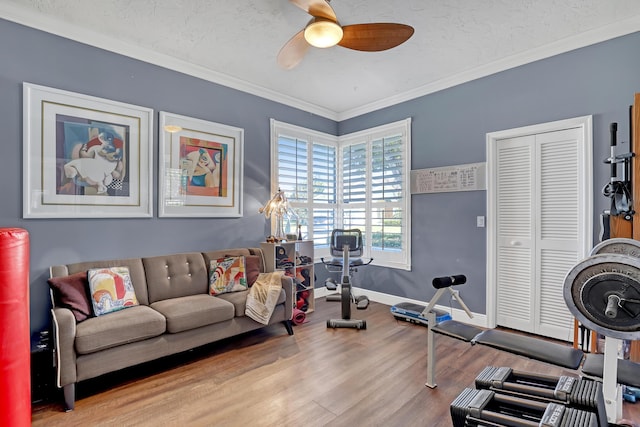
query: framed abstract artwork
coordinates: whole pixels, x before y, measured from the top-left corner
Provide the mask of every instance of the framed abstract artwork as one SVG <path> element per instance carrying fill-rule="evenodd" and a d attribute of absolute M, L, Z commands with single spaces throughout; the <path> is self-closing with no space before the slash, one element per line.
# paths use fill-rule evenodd
<path fill-rule="evenodd" d="M 153 217 L 152 172 L 152 148 L 153 110 L 147 108 L 32 84 L 24 82 L 23 87 L 23 169 L 24 173 L 23 192 L 23 218 L 82 218 Z"/>
<path fill-rule="evenodd" d="M 182 116 L 166 112 L 160 112 L 159 125 L 159 213 L 159 217 L 241 217 L 243 213 L 242 199 L 243 185 L 243 129 L 204 120 Z"/>

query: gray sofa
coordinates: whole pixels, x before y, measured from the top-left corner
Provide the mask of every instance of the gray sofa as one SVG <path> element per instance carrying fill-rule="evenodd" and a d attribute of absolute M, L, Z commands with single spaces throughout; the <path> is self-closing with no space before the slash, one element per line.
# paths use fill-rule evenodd
<path fill-rule="evenodd" d="M 63 277 L 95 268 L 127 266 L 139 305 L 78 322 L 70 309 L 56 304 L 55 290 L 51 292 L 54 305 L 52 310 L 55 347 L 57 386 L 64 389 L 65 410 L 74 410 L 76 383 L 124 368 L 187 350 L 266 326 L 245 316 L 245 303 L 248 291 L 233 292 L 214 296 L 208 294 L 210 260 L 228 256 L 259 255 L 260 271 L 264 273 L 264 258 L 260 248 L 221 249 L 204 253 L 195 252 L 152 257 L 77 263 L 50 267 L 50 277 Z M 283 275 L 281 295 L 268 325 L 282 322 L 288 334 L 292 336 L 293 280 Z"/>

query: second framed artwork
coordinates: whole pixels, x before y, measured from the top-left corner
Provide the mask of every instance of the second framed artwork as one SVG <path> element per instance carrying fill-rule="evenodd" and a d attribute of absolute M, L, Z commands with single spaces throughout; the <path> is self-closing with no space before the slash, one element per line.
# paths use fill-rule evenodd
<path fill-rule="evenodd" d="M 243 182 L 243 129 L 166 112 L 160 112 L 159 123 L 159 210 L 159 217 L 241 217 L 243 213 L 242 200 Z"/>

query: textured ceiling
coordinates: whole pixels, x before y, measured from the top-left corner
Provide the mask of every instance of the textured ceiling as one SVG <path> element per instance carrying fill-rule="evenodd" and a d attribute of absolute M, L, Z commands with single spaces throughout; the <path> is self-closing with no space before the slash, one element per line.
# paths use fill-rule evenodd
<path fill-rule="evenodd" d="M 341 24 L 377 22 L 397 22 L 414 26 L 415 34 L 405 44 L 384 52 L 359 52 L 337 47 L 326 49 L 311 48 L 302 63 L 291 71 L 277 67 L 276 58 L 279 48 L 308 22 L 310 16 L 285 0 L 0 0 L 0 17 L 4 18 L 243 90 L 335 119 L 343 119 L 521 64 L 625 34 L 640 31 L 640 0 L 335 0 L 331 2 Z"/>

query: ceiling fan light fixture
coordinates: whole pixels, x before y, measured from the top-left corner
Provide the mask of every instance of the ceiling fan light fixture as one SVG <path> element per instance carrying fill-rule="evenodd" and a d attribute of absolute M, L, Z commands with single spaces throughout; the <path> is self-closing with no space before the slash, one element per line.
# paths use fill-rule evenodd
<path fill-rule="evenodd" d="M 343 28 L 337 23 L 329 20 L 321 19 L 317 19 L 307 26 L 304 31 L 304 37 L 309 44 L 318 48 L 328 48 L 337 45 L 341 40 L 343 36 Z"/>
<path fill-rule="evenodd" d="M 365 52 L 380 52 L 396 47 L 407 41 L 414 34 L 414 28 L 408 25 L 398 23 L 374 22 L 341 26 L 329 0 L 290 0 L 288 1 L 313 17 L 302 30 L 297 31 L 293 37 L 285 43 L 278 53 L 277 62 L 282 68 L 289 70 L 296 66 L 302 59 L 311 46 L 322 48 L 327 48 L 339 45 L 344 48 Z"/>

